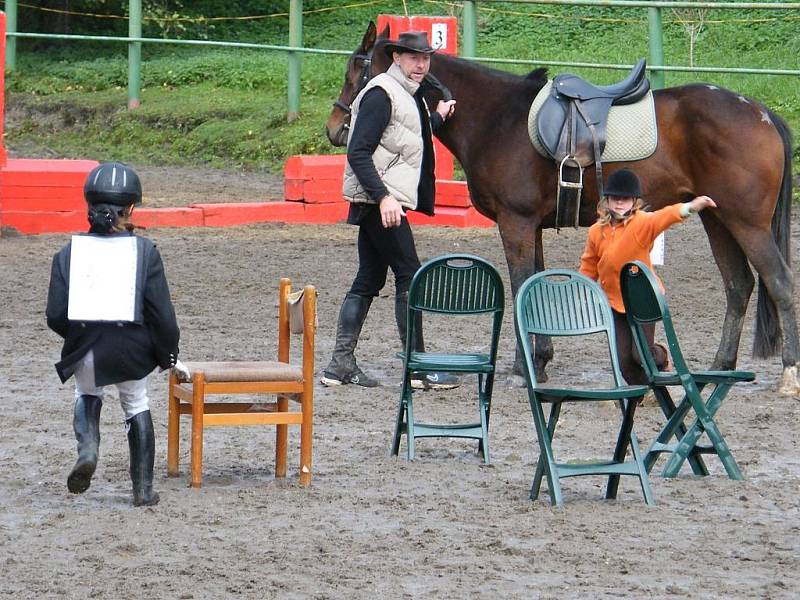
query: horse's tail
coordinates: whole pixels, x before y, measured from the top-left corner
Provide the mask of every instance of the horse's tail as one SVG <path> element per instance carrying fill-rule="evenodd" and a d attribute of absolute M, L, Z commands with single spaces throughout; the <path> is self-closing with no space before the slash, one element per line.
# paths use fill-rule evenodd
<path fill-rule="evenodd" d="M 779 117 L 768 110 L 770 118 L 774 124 L 782 140 L 784 149 L 784 167 L 781 185 L 772 221 L 772 233 L 781 255 L 787 265 L 791 267 L 790 238 L 792 191 L 792 134 L 787 124 Z M 753 355 L 761 359 L 775 355 L 779 351 L 781 338 L 779 320 L 776 307 L 765 286 L 763 280 L 759 277 L 758 295 L 753 348 Z"/>

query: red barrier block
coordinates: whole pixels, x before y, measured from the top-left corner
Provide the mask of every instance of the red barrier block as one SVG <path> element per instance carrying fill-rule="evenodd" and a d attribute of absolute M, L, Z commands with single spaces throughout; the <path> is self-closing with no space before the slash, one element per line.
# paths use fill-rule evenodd
<path fill-rule="evenodd" d="M 345 201 L 333 203 L 304 204 L 304 223 L 328 224 L 345 222 L 349 209 L 349 203 Z"/>
<path fill-rule="evenodd" d="M 3 185 L 8 186 L 49 187 L 75 187 L 82 190 L 87 174 L 100 163 L 90 160 L 62 160 L 40 159 L 9 159 L 3 170 Z"/>
<path fill-rule="evenodd" d="M 286 202 L 268 202 L 264 203 L 194 204 L 190 207 L 202 210 L 204 216 L 203 220 L 204 226 L 230 226 L 261 222 L 281 221 L 286 222 L 302 222 L 303 208 L 302 204 Z"/>
<path fill-rule="evenodd" d="M 342 177 L 336 179 L 313 179 L 306 182 L 304 186 L 303 196 L 306 203 L 338 203 L 343 201 L 342 186 Z"/>
<path fill-rule="evenodd" d="M 204 211 L 198 208 L 186 207 L 183 208 L 135 209 L 133 216 L 133 221 L 135 225 L 147 228 L 176 227 L 200 227 L 204 226 Z"/>
<path fill-rule="evenodd" d="M 24 211 L 55 211 L 86 210 L 86 204 L 83 197 L 82 188 L 66 187 L 27 187 L 2 185 L 3 210 Z"/>
<path fill-rule="evenodd" d="M 472 206 L 471 200 L 466 182 L 450 180 L 436 180 L 436 207 L 441 206 L 468 207 Z"/>
<path fill-rule="evenodd" d="M 13 229 L 24 234 L 61 233 L 73 233 L 84 232 L 88 230 L 88 224 L 85 210 L 79 211 L 40 211 L 36 212 L 24 211 L 3 211 L 2 220 L 3 227 Z"/>
<path fill-rule="evenodd" d="M 291 201 L 302 201 L 304 198 L 304 190 L 305 180 L 299 179 L 284 179 L 284 200 Z"/>
<path fill-rule="evenodd" d="M 407 212 L 410 223 L 418 225 L 445 226 L 458 227 L 493 227 L 495 223 L 477 212 L 474 208 L 446 207 L 437 207 L 435 216 L 431 217 L 414 211 Z"/>
<path fill-rule="evenodd" d="M 285 179 L 296 180 L 307 180 L 320 178 L 325 179 L 330 179 L 341 178 L 344 171 L 346 156 L 343 154 L 339 155 L 297 155 L 289 157 L 286 162 L 284 170 Z"/>

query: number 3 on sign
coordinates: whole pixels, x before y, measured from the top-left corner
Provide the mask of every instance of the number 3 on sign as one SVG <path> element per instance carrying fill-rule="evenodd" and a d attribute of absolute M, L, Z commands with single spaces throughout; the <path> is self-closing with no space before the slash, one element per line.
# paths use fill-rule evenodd
<path fill-rule="evenodd" d="M 432 41 L 431 43 L 432 47 L 438 50 L 447 46 L 447 23 L 434 23 L 432 26 Z"/>

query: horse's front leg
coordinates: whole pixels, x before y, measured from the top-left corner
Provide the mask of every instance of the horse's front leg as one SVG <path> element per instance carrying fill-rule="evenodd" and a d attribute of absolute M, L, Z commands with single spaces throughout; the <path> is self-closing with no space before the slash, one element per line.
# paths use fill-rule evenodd
<path fill-rule="evenodd" d="M 520 287 L 533 273 L 544 268 L 541 232 L 538 221 L 516 215 L 504 215 L 498 217 L 497 222 L 503 245 L 510 276 L 513 298 L 515 298 Z M 552 357 L 552 343 L 549 337 L 536 338 L 534 359 L 537 371 L 537 380 L 546 381 L 545 366 Z M 525 386 L 523 359 L 518 345 L 515 352 L 515 359 L 510 384 L 515 387 Z"/>
<path fill-rule="evenodd" d="M 547 381 L 546 366 L 552 360 L 554 353 L 552 340 L 550 336 L 544 335 L 537 335 L 535 338 L 535 364 L 538 382 L 543 383 Z M 534 272 L 537 273 L 545 270 L 542 236 L 542 227 L 537 227 L 535 234 Z M 521 357 L 518 349 L 515 364 L 515 375 L 518 363 L 521 371 Z M 520 371 L 519 375 L 523 375 Z"/>

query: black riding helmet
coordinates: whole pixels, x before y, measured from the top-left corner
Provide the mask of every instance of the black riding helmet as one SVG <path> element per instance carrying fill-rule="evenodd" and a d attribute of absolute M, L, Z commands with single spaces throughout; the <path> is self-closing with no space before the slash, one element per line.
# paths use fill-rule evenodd
<path fill-rule="evenodd" d="M 634 172 L 628 169 L 623 168 L 611 174 L 603 190 L 604 195 L 610 197 L 627 197 L 640 198 L 642 194 L 641 189 L 640 180 Z"/>
<path fill-rule="evenodd" d="M 141 204 L 142 198 L 142 190 L 140 181 L 138 176 L 132 168 L 124 164 L 116 162 L 111 162 L 98 165 L 88 174 L 84 187 L 84 197 L 88 204 L 88 218 L 91 233 L 108 234 L 117 230 L 119 221 L 128 207 L 132 205 Z"/>
<path fill-rule="evenodd" d="M 84 197 L 89 205 L 104 204 L 126 207 L 132 204 L 140 204 L 142 200 L 142 187 L 138 176 L 130 166 L 117 162 L 110 162 L 97 165 L 88 175 L 84 187 Z"/>

